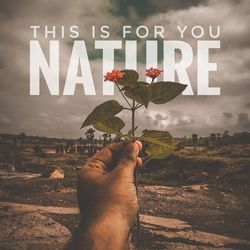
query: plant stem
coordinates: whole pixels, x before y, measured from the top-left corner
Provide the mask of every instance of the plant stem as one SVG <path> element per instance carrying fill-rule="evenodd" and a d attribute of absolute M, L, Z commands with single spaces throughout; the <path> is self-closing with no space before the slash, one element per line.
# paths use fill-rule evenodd
<path fill-rule="evenodd" d="M 135 101 L 133 100 L 131 111 L 132 111 L 132 138 L 134 142 L 135 132 L 134 134 L 135 124 L 135 109 L 136 111 L 135 106 Z"/>
<path fill-rule="evenodd" d="M 138 109 L 142 106 L 144 105 L 137 103 L 135 107 L 135 109 Z M 151 83 L 152 84 L 154 82 L 155 78 L 152 78 Z"/>
<path fill-rule="evenodd" d="M 134 100 L 133 99 L 132 106 L 131 105 L 124 94 L 121 90 L 117 82 L 115 82 L 116 85 L 119 91 L 127 103 L 129 105 L 130 109 L 129 108 L 125 108 L 123 109 L 131 110 L 132 114 L 132 140 L 134 143 L 135 139 L 135 115 L 136 109 L 137 109 L 142 106 L 140 105 L 138 106 L 139 103 L 136 104 Z M 136 245 L 139 246 L 140 234 L 140 223 L 139 210 L 138 210 L 136 218 Z M 136 190 L 137 198 L 138 196 L 138 170 L 137 166 L 136 166 L 134 174 L 134 181 Z"/>
<path fill-rule="evenodd" d="M 135 111 L 142 106 L 142 105 L 138 103 L 135 106 L 135 102 L 133 99 L 133 104 L 131 109 L 132 113 L 132 138 L 134 142 L 135 136 L 134 130 L 135 126 Z M 140 215 L 139 210 L 138 210 L 136 218 L 137 225 L 136 232 L 136 243 L 137 247 L 139 247 L 140 241 Z M 138 186 L 139 178 L 138 171 L 138 167 L 136 166 L 134 174 L 134 178 L 136 190 L 137 197 L 138 199 Z M 148 158 L 147 156 L 143 165 L 145 165 L 150 161 L 151 157 L 149 156 Z M 151 84 L 153 83 L 155 79 L 153 77 L 151 83 Z"/>
<path fill-rule="evenodd" d="M 135 139 L 135 117 L 136 107 L 134 99 L 133 101 L 131 110 L 132 112 L 132 141 L 136 140 Z M 139 246 L 140 236 L 140 218 L 139 209 L 136 216 L 136 245 Z M 136 191 L 137 197 L 138 199 L 138 167 L 136 166 L 134 174 L 134 180 Z"/>
<path fill-rule="evenodd" d="M 137 247 L 139 246 L 140 238 L 140 213 L 138 209 L 136 216 L 136 243 Z M 136 192 L 138 200 L 139 200 L 138 193 L 138 184 L 139 180 L 138 169 L 136 166 L 135 170 L 134 179 L 135 177 L 135 182 Z"/>
<path fill-rule="evenodd" d="M 138 105 L 134 108 L 136 109 L 140 108 L 142 105 L 140 105 L 142 104 Z"/>
<path fill-rule="evenodd" d="M 124 94 L 121 90 L 117 82 L 115 82 L 116 85 L 119 91 L 129 106 L 131 109 L 132 107 L 128 100 Z"/>

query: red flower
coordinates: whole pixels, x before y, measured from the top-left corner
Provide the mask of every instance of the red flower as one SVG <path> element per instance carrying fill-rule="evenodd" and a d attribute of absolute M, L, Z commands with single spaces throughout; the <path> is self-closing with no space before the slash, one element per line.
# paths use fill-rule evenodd
<path fill-rule="evenodd" d="M 116 81 L 118 79 L 123 77 L 125 73 L 118 70 L 112 70 L 112 72 L 107 72 L 106 75 L 105 77 L 104 75 L 105 81 L 109 80 L 110 81 Z"/>
<path fill-rule="evenodd" d="M 156 69 L 152 68 L 151 68 L 147 70 L 146 69 L 146 74 L 145 75 L 149 77 L 154 79 L 155 78 L 156 78 L 160 75 L 163 70 Z"/>

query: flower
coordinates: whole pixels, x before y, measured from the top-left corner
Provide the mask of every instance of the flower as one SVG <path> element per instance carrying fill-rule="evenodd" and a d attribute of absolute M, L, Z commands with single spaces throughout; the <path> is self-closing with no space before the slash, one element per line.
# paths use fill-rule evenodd
<path fill-rule="evenodd" d="M 103 80 L 108 81 L 106 80 L 112 81 L 116 81 L 116 80 L 121 78 L 123 77 L 125 73 L 121 71 L 117 70 L 112 70 L 112 72 L 107 72 L 105 76 L 104 77 L 105 79 Z"/>
<path fill-rule="evenodd" d="M 145 75 L 149 77 L 154 79 L 158 77 L 161 73 L 163 70 L 155 69 L 157 68 L 153 69 L 155 68 L 151 68 L 147 70 L 146 69 L 146 74 Z"/>

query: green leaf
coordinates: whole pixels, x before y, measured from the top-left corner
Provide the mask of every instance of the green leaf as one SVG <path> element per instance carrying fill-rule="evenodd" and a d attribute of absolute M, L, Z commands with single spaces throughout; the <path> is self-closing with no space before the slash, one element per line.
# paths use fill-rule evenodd
<path fill-rule="evenodd" d="M 112 134 L 120 134 L 121 129 L 125 126 L 124 122 L 118 117 L 112 117 L 107 120 L 106 120 L 99 122 L 95 123 L 94 126 L 95 129 L 100 131 Z"/>
<path fill-rule="evenodd" d="M 144 85 L 141 85 L 137 86 L 125 87 L 125 91 L 124 94 L 129 98 L 147 107 L 151 97 L 151 90 L 150 86 Z"/>
<path fill-rule="evenodd" d="M 172 142 L 168 144 L 162 145 L 156 144 L 152 144 L 154 143 L 149 144 L 145 151 L 145 153 L 149 155 L 153 159 L 164 159 L 166 158 L 176 150 L 178 150 L 178 146 L 180 142 L 181 141 L 173 140 L 172 141 Z"/>
<path fill-rule="evenodd" d="M 114 116 L 124 109 L 123 108 L 118 102 L 114 100 L 109 100 L 111 101 L 107 101 L 102 104 L 97 106 L 87 117 L 83 123 L 81 127 L 82 128 L 87 126 L 92 125 L 98 122 L 106 120 Z"/>
<path fill-rule="evenodd" d="M 139 81 L 135 83 L 135 85 L 124 86 L 121 88 L 121 92 L 122 91 L 128 90 L 130 87 L 141 86 L 149 86 L 151 85 L 145 82 Z"/>
<path fill-rule="evenodd" d="M 187 85 L 184 85 L 179 83 L 171 82 L 157 82 L 152 84 L 151 85 L 151 102 L 155 104 L 162 104 L 170 101 L 176 97 L 180 94 L 181 94 L 184 89 L 185 89 Z"/>
<path fill-rule="evenodd" d="M 164 159 L 168 157 L 169 155 L 173 153 L 174 149 L 174 147 L 170 145 L 164 145 L 153 144 L 149 144 L 145 151 L 146 154 L 150 156 L 151 156 L 152 159 Z"/>
<path fill-rule="evenodd" d="M 151 143 L 160 145 L 164 146 L 168 145 L 172 143 L 172 137 L 169 132 L 165 131 L 149 130 L 144 130 L 144 132 L 142 136 L 141 135 L 141 140 Z"/>
<path fill-rule="evenodd" d="M 131 129 L 129 130 L 127 134 L 129 136 L 131 136 L 133 133 L 134 132 L 137 130 L 138 126 L 137 126 L 133 129 L 135 130 Z"/>
<path fill-rule="evenodd" d="M 138 86 L 151 86 L 149 83 L 141 81 L 137 81 L 135 85 Z"/>
<path fill-rule="evenodd" d="M 139 78 L 139 77 L 138 73 L 134 70 L 123 70 L 121 71 L 125 73 L 125 74 L 122 78 L 118 79 L 117 82 L 120 85 L 125 86 L 129 86 L 135 84 Z"/>

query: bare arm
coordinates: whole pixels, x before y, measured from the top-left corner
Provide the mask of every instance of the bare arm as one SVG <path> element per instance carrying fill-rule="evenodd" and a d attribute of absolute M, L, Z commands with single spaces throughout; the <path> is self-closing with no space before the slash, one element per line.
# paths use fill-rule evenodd
<path fill-rule="evenodd" d="M 79 175 L 77 188 L 78 192 L 78 201 L 81 214 L 82 222 L 76 233 L 74 234 L 70 243 L 66 249 L 83 250 L 120 250 L 129 249 L 129 243 L 130 231 L 134 221 L 138 207 L 138 202 L 133 181 L 133 175 L 136 164 L 141 165 L 141 159 L 137 156 L 142 147 L 140 142 L 134 143 L 121 143 L 113 144 L 103 149 L 92 157 L 81 170 Z"/>

